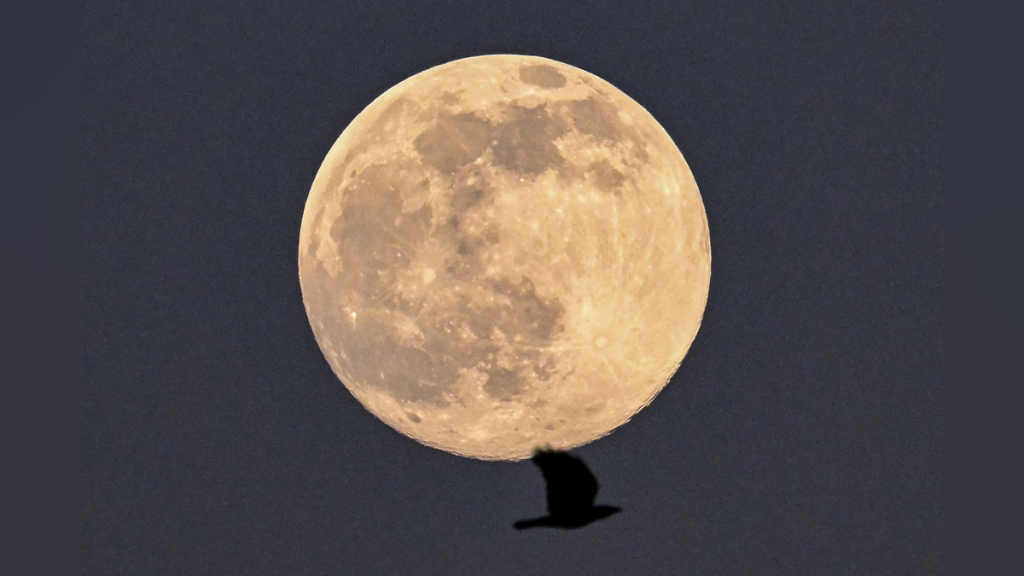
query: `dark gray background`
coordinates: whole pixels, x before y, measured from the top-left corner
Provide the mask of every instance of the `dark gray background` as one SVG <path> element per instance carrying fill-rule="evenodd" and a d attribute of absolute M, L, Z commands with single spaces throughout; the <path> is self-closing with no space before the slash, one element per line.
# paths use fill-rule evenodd
<path fill-rule="evenodd" d="M 476 2 L 85 2 L 81 43 L 82 246 L 81 547 L 86 574 L 780 574 L 936 574 L 941 572 L 944 431 L 942 86 L 943 40 L 939 5 L 892 2 Z M 622 506 L 624 513 L 577 532 L 514 532 L 510 523 L 544 510 L 542 482 L 531 464 L 475 462 L 421 446 L 376 421 L 337 381 L 317 347 L 304 314 L 297 276 L 297 239 L 304 202 L 319 163 L 347 123 L 378 94 L 414 73 L 453 59 L 489 53 L 537 54 L 578 66 L 611 82 L 645 106 L 679 144 L 699 183 L 710 223 L 713 265 L 710 299 L 701 331 L 679 372 L 655 402 L 614 434 L 578 451 L 602 482 L 601 501 Z"/>

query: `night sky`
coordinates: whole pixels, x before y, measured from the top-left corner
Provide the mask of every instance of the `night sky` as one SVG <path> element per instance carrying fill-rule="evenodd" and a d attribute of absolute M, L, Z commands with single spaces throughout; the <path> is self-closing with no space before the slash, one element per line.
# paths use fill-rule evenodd
<path fill-rule="evenodd" d="M 81 557 L 84 574 L 170 575 L 757 574 L 913 575 L 942 573 L 944 509 L 944 309 L 943 36 L 939 6 L 894 2 L 473 2 L 86 2 L 81 35 Z M 580 67 L 614 84 L 650 111 L 680 147 L 700 186 L 709 222 L 713 258 L 710 297 L 701 330 L 676 376 L 652 404 L 612 435 L 577 450 L 602 484 L 598 502 L 622 506 L 623 513 L 577 531 L 513 531 L 512 521 L 544 513 L 543 481 L 532 463 L 479 462 L 425 447 L 398 434 L 364 410 L 335 377 L 315 342 L 303 308 L 297 273 L 297 242 L 304 202 L 321 160 L 346 125 L 381 92 L 419 71 L 454 59 L 491 53 L 535 54 Z"/>

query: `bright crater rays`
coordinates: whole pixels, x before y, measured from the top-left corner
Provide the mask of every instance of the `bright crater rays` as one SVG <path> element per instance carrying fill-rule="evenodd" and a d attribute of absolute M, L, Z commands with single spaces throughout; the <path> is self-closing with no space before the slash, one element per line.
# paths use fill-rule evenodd
<path fill-rule="evenodd" d="M 674 374 L 697 333 L 708 295 L 711 256 L 706 216 L 694 178 L 674 142 L 647 111 L 612 85 L 580 69 L 542 58 L 502 55 L 461 59 L 417 74 L 384 93 L 353 120 L 328 153 L 314 181 L 302 219 L 298 266 L 304 302 L 317 342 L 336 375 L 365 407 L 393 428 L 429 446 L 480 459 L 522 459 L 543 444 L 566 450 L 606 435 L 648 404 Z"/>

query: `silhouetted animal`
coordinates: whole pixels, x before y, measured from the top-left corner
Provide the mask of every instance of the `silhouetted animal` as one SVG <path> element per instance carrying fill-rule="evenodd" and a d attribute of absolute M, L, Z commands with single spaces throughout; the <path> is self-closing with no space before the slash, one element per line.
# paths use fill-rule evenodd
<path fill-rule="evenodd" d="M 573 529 L 581 527 L 622 511 L 618 507 L 599 505 L 593 505 L 599 488 L 596 480 L 581 460 L 564 452 L 549 449 L 537 450 L 531 460 L 540 468 L 546 483 L 549 516 L 519 521 L 513 525 L 517 529 L 543 527 Z"/>

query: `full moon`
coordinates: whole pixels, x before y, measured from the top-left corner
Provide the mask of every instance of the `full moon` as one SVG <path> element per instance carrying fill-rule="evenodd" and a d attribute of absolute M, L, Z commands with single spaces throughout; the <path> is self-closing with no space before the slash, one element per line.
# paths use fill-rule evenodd
<path fill-rule="evenodd" d="M 316 341 L 336 375 L 363 406 L 394 429 L 426 445 L 469 457 L 490 460 L 523 460 L 541 445 L 566 450 L 607 435 L 651 402 L 677 370 L 698 331 L 708 296 L 711 256 L 707 220 L 699 191 L 684 157 L 661 125 L 641 106 L 613 85 L 583 70 L 549 59 L 515 55 L 493 55 L 462 59 L 431 68 L 397 84 L 367 106 L 340 135 L 316 174 L 302 217 L 298 263 L 303 300 Z"/>

